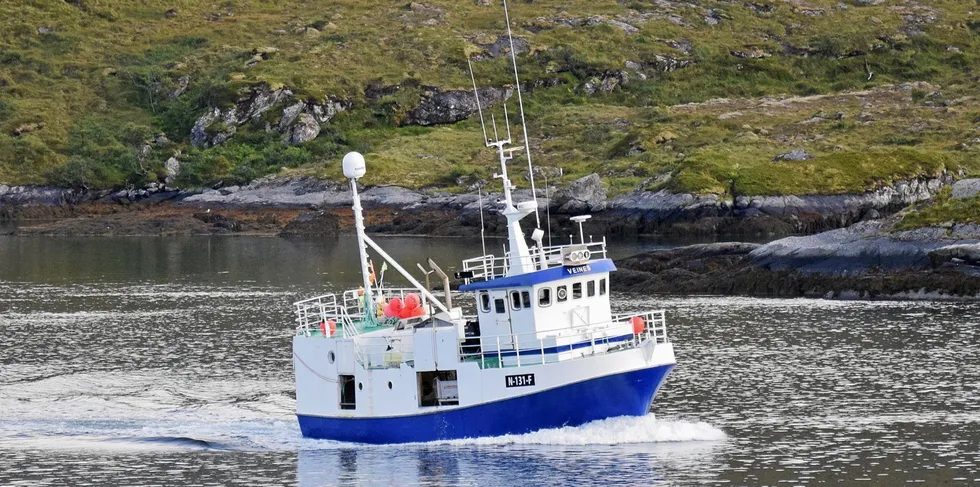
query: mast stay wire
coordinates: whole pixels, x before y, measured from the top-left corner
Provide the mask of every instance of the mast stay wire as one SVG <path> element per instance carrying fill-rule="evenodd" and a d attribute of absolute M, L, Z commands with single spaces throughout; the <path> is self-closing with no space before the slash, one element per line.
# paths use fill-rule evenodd
<path fill-rule="evenodd" d="M 533 166 L 532 168 L 529 143 L 522 99 L 522 94 L 516 61 L 516 53 L 513 40 L 512 33 L 507 4 L 507 0 L 503 0 L 503 4 L 511 53 L 512 64 L 514 72 L 517 95 L 519 104 L 522 128 L 523 132 L 526 158 L 527 158 L 532 198 L 536 201 L 537 199 L 534 181 Z M 540 218 L 538 209 L 536 204 L 535 208 L 536 228 L 540 228 Z"/>

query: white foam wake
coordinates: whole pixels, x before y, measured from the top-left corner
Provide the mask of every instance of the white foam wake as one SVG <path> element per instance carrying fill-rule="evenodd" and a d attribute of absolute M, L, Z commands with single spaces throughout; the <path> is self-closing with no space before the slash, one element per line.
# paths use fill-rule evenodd
<path fill-rule="evenodd" d="M 545 430 L 519 435 L 506 435 L 497 437 L 455 440 L 437 443 L 457 445 L 502 445 L 511 444 L 534 445 L 608 445 L 677 442 L 712 441 L 724 440 L 727 436 L 722 430 L 704 422 L 660 420 L 651 414 L 643 417 L 619 417 L 591 422 L 581 426 Z"/>

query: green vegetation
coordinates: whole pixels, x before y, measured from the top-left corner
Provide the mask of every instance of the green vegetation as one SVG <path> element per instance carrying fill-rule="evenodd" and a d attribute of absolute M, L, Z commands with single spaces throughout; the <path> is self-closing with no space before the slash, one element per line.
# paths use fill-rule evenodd
<path fill-rule="evenodd" d="M 470 84 L 464 54 L 480 54 L 505 31 L 500 7 L 473 1 L 431 0 L 419 3 L 372 0 L 229 0 L 220 2 L 119 0 L 12 0 L 0 4 L 0 183 L 108 187 L 139 186 L 165 178 L 164 161 L 180 150 L 181 185 L 243 182 L 275 172 L 340 178 L 338 156 L 349 150 L 364 151 L 372 168 L 365 183 L 461 190 L 492 175 L 494 155 L 481 147 L 480 125 L 476 119 L 434 128 L 407 126 L 407 116 L 430 86 L 466 90 Z M 980 77 L 980 21 L 974 3 L 960 0 L 919 0 L 863 6 L 849 0 L 755 1 L 656 2 L 648 0 L 533 1 L 511 4 L 516 35 L 531 47 L 519 60 L 524 81 L 559 80 L 559 84 L 525 94 L 536 165 L 564 168 L 564 181 L 598 171 L 613 194 L 638 188 L 734 194 L 796 194 L 864 191 L 899 179 L 953 170 L 980 173 L 980 101 L 975 90 Z M 324 125 L 316 140 L 288 147 L 274 130 L 283 108 L 273 108 L 213 149 L 190 146 L 190 128 L 208 109 L 233 107 L 245 89 L 262 84 L 290 89 L 298 100 L 344 99 L 353 107 Z M 478 84 L 498 87 L 512 82 L 504 57 L 474 61 Z M 613 90 L 589 94 L 583 86 L 614 78 L 619 82 Z M 775 161 L 777 155 L 804 148 L 811 160 Z M 365 88 L 398 85 L 401 90 L 368 99 Z M 206 130 L 214 134 L 230 129 L 219 121 Z M 147 144 L 162 132 L 172 144 Z"/>
<path fill-rule="evenodd" d="M 940 226 L 952 223 L 969 223 L 980 224 L 980 196 L 962 199 L 954 199 L 950 197 L 951 193 L 950 188 L 947 187 L 929 203 L 920 208 L 915 209 L 904 214 L 902 220 L 893 228 L 897 231 L 913 229 L 931 226 Z"/>

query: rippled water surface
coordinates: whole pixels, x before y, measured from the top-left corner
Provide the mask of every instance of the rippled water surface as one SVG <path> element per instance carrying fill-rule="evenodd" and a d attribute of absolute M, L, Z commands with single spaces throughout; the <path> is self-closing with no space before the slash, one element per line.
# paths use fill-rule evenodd
<path fill-rule="evenodd" d="M 692 297 L 657 299 L 630 296 L 614 302 L 617 309 L 664 307 L 679 363 L 647 417 L 613 419 L 578 427 L 510 437 L 415 445 L 365 446 L 302 439 L 292 414 L 294 397 L 290 356 L 291 302 L 356 282 L 355 257 L 348 241 L 291 241 L 268 238 L 114 239 L 37 239 L 0 237 L 0 485 L 208 484 L 289 485 L 660 485 L 865 483 L 871 485 L 980 483 L 980 305 L 954 302 L 876 302 Z M 479 248 L 479 241 L 378 238 L 379 242 L 410 266 L 430 255 L 447 267 Z M 631 242 L 620 253 L 639 248 Z"/>

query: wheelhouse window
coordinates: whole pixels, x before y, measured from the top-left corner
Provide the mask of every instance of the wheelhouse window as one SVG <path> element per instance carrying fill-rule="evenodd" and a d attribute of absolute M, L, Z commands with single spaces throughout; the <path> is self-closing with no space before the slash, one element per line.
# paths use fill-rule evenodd
<path fill-rule="evenodd" d="M 581 299 L 583 295 L 582 294 L 582 284 L 581 282 L 577 282 L 572 285 L 572 298 L 575 299 Z"/>
<path fill-rule="evenodd" d="M 546 307 L 551 305 L 551 299 L 552 289 L 549 287 L 540 288 L 538 293 L 539 307 Z"/>
<path fill-rule="evenodd" d="M 507 313 L 506 312 L 506 307 L 505 300 L 501 298 L 499 298 L 494 300 L 494 304 L 496 313 L 501 314 Z"/>
<path fill-rule="evenodd" d="M 596 295 L 596 282 L 593 280 L 591 280 L 587 282 L 587 295 L 588 297 L 592 297 Z"/>
<path fill-rule="evenodd" d="M 485 313 L 489 313 L 491 309 L 490 304 L 490 297 L 488 293 L 482 292 L 480 295 L 481 310 Z"/>
<path fill-rule="evenodd" d="M 563 302 L 567 301 L 568 297 L 567 290 L 567 286 L 563 285 L 557 287 L 556 293 L 556 297 L 558 302 Z"/>
<path fill-rule="evenodd" d="M 521 297 L 519 291 L 511 291 L 510 295 L 511 297 L 511 306 L 514 311 L 522 309 L 521 302 Z"/>
<path fill-rule="evenodd" d="M 606 295 L 607 291 L 607 285 L 606 280 L 607 279 L 603 278 L 599 280 L 599 295 L 602 296 L 602 295 Z"/>
<path fill-rule="evenodd" d="M 531 308 L 531 301 L 530 292 L 528 291 L 522 291 L 521 296 L 523 308 L 527 309 Z"/>

